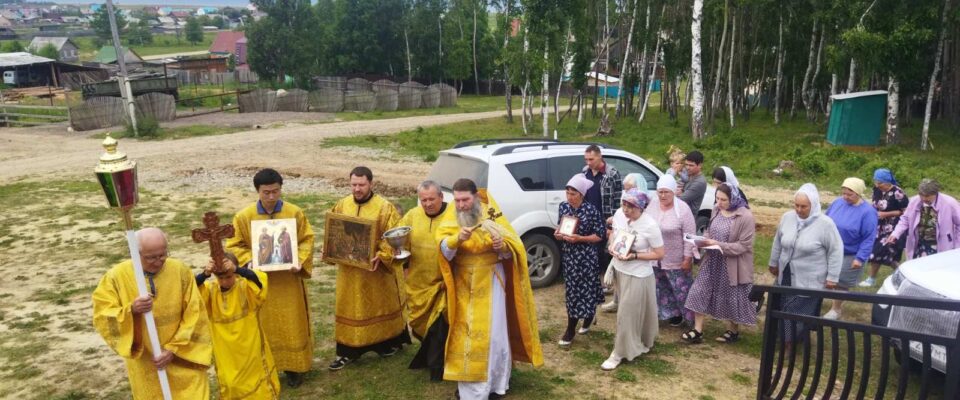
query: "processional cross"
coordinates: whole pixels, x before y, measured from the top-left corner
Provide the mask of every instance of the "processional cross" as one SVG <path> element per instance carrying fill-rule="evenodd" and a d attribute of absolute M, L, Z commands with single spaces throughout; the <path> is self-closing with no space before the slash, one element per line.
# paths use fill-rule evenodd
<path fill-rule="evenodd" d="M 229 224 L 224 225 L 220 225 L 220 219 L 216 212 L 211 211 L 205 213 L 203 219 L 204 228 L 192 229 L 192 238 L 195 243 L 200 243 L 205 241 L 209 241 L 210 255 L 217 271 L 222 271 L 223 267 L 224 249 L 221 241 L 225 238 L 230 238 L 234 236 L 235 232 L 233 225 Z"/>

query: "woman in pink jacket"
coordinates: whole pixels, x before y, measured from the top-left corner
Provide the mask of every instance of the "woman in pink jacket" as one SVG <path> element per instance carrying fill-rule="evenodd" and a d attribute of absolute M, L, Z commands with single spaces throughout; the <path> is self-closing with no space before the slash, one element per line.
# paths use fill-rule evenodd
<path fill-rule="evenodd" d="M 885 242 L 889 244 L 894 243 L 907 231 L 906 254 L 908 259 L 923 257 L 958 248 L 958 234 L 960 234 L 960 203 L 952 197 L 940 192 L 940 185 L 936 180 L 925 179 L 919 184 L 918 195 L 911 198 L 908 206 L 893 232 L 888 237 Z"/>

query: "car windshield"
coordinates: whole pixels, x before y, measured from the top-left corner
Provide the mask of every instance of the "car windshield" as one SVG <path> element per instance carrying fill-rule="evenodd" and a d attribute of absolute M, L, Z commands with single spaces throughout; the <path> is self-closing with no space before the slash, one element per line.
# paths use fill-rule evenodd
<path fill-rule="evenodd" d="M 471 158 L 467 158 L 452 154 L 440 154 L 438 159 L 433 165 L 429 175 L 429 179 L 434 181 L 441 185 L 442 189 L 451 190 L 454 183 L 457 179 L 466 178 L 473 180 L 481 189 L 487 187 L 488 166 L 485 162 Z"/>

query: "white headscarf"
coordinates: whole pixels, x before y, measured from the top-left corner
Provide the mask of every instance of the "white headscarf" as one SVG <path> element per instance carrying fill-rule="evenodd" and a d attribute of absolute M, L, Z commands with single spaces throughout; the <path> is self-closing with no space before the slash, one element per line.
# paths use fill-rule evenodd
<path fill-rule="evenodd" d="M 630 173 L 623 179 L 624 185 L 628 182 L 632 182 L 635 187 L 640 190 L 645 192 L 648 190 L 647 185 L 646 179 L 642 175 L 638 173 Z"/>
<path fill-rule="evenodd" d="M 659 179 L 656 188 L 659 192 L 660 189 L 667 189 L 672 192 L 676 192 L 678 185 L 675 178 L 669 174 L 663 174 Z M 675 194 L 673 197 L 673 209 L 679 221 L 680 218 L 680 213 L 678 205 L 679 200 Z"/>
<path fill-rule="evenodd" d="M 731 168 L 727 166 L 721 166 L 721 169 L 723 169 L 725 174 L 725 178 L 726 178 L 725 182 L 730 184 L 739 188 L 740 186 L 739 182 Z"/>
<path fill-rule="evenodd" d="M 809 216 L 806 218 L 801 218 L 797 214 L 798 223 L 800 227 L 802 227 L 811 222 L 818 216 L 821 214 L 821 206 L 819 192 L 815 185 L 811 183 L 804 183 L 798 190 L 795 195 L 804 195 L 810 202 L 811 208 Z"/>

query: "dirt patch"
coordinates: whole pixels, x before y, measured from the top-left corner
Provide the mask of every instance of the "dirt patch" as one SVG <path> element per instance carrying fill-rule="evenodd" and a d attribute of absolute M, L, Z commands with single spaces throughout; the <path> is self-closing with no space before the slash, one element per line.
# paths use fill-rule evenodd
<path fill-rule="evenodd" d="M 194 116 L 180 117 L 173 121 L 163 124 L 164 127 L 178 127 L 194 125 L 207 125 L 257 129 L 268 128 L 286 127 L 324 122 L 330 122 L 335 119 L 335 115 L 330 113 L 311 113 L 279 111 L 268 113 L 214 113 Z"/>

